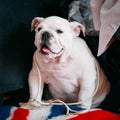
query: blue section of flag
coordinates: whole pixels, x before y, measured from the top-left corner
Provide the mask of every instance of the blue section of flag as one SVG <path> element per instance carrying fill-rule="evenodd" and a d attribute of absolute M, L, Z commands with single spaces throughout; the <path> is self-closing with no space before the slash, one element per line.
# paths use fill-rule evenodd
<path fill-rule="evenodd" d="M 5 120 L 10 116 L 10 112 L 13 107 L 14 106 L 1 106 L 0 109 L 0 120 Z"/>
<path fill-rule="evenodd" d="M 50 114 L 47 118 L 46 120 L 48 120 L 54 117 L 60 116 L 61 115 L 65 115 L 67 111 L 65 105 L 54 105 L 51 107 Z M 69 105 L 70 109 L 78 111 L 84 110 L 86 109 L 79 107 L 81 106 L 77 106 Z"/>

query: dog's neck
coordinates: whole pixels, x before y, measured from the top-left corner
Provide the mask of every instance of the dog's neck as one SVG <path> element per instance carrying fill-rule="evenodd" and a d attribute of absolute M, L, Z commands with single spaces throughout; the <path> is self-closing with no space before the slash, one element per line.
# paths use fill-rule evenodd
<path fill-rule="evenodd" d="M 43 60 L 45 63 L 59 63 L 60 56 L 51 58 L 47 57 L 44 57 Z"/>

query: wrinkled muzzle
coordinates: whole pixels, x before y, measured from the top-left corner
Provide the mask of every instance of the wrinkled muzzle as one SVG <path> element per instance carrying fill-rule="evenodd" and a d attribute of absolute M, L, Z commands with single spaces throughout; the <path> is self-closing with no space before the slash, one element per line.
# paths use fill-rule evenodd
<path fill-rule="evenodd" d="M 53 54 L 59 54 L 63 51 L 63 47 L 61 46 L 60 46 L 59 42 L 55 36 L 49 32 L 48 31 L 44 31 L 41 35 L 41 39 L 40 50 L 41 53 L 46 55 Z"/>

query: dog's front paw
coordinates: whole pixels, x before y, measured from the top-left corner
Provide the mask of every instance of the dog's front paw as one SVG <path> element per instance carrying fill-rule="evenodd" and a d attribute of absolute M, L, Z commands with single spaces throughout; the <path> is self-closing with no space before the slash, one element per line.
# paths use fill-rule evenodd
<path fill-rule="evenodd" d="M 88 110 L 90 110 L 92 107 L 92 103 L 89 101 L 85 101 L 87 102 L 82 102 L 84 103 L 80 104 L 81 108 Z"/>
<path fill-rule="evenodd" d="M 30 109 L 34 109 L 40 107 L 41 107 L 41 105 L 39 101 L 33 100 L 34 101 L 30 101 L 23 103 L 19 103 L 20 107 Z"/>

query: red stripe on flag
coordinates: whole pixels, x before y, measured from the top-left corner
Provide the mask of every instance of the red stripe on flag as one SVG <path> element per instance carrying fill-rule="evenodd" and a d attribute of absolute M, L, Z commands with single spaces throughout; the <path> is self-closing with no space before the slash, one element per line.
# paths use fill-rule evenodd
<path fill-rule="evenodd" d="M 120 116 L 118 116 L 118 115 L 107 111 L 101 110 L 97 110 L 95 111 L 91 111 L 86 113 L 80 114 L 75 117 L 68 119 L 66 120 L 120 120 Z"/>
<path fill-rule="evenodd" d="M 29 110 L 27 109 L 21 108 L 19 108 L 15 110 L 13 116 L 11 120 L 27 120 L 27 116 L 29 115 Z"/>

